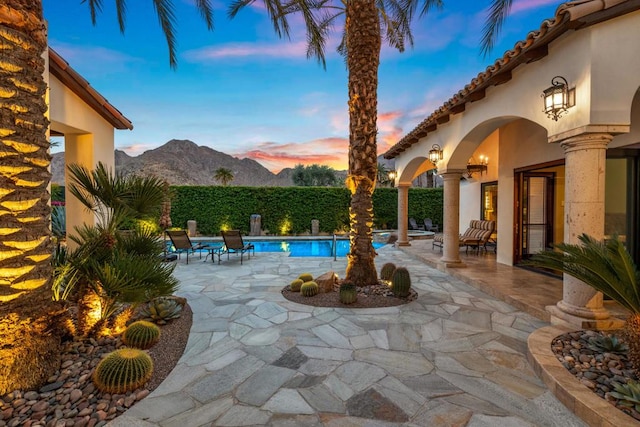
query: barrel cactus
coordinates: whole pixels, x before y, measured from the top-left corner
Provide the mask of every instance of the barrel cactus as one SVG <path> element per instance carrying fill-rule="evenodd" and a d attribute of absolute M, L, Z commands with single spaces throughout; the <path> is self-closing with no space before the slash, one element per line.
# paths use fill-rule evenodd
<path fill-rule="evenodd" d="M 300 292 L 301 287 L 304 282 L 303 280 L 299 279 L 294 279 L 290 284 L 290 290 L 293 292 Z"/>
<path fill-rule="evenodd" d="M 93 374 L 93 381 L 97 388 L 104 392 L 114 394 L 122 394 L 140 387 L 146 383 L 151 378 L 153 371 L 153 363 L 151 357 L 142 350 L 130 348 L 122 348 L 106 355 L 98 364 Z"/>
<path fill-rule="evenodd" d="M 307 297 L 311 297 L 317 295 L 319 291 L 319 288 L 316 282 L 310 281 L 306 282 L 304 282 L 301 286 L 300 292 L 303 296 Z"/>
<path fill-rule="evenodd" d="M 140 320 L 142 321 L 137 321 L 129 325 L 125 330 L 122 336 L 123 342 L 128 346 L 140 349 L 147 349 L 151 347 L 159 340 L 160 334 L 160 330 L 158 326 L 148 321 Z"/>
<path fill-rule="evenodd" d="M 174 298 L 158 297 L 152 300 L 143 307 L 142 312 L 142 317 L 146 320 L 150 320 L 158 324 L 166 324 L 168 320 L 174 319 L 180 317 L 182 309 L 182 305 Z"/>
<path fill-rule="evenodd" d="M 357 301 L 357 288 L 355 284 L 351 282 L 343 282 L 340 286 L 339 295 L 339 299 L 341 303 L 346 304 L 351 304 Z"/>
<path fill-rule="evenodd" d="M 391 263 L 385 263 L 382 267 L 380 273 L 380 279 L 384 281 L 391 281 L 394 272 L 396 268 L 395 264 Z"/>
<path fill-rule="evenodd" d="M 411 283 L 410 275 L 408 271 L 405 267 L 399 267 L 394 270 L 391 282 L 391 289 L 394 295 L 398 297 L 405 297 L 409 296 L 410 291 Z"/>
<path fill-rule="evenodd" d="M 298 279 L 302 280 L 304 282 L 308 282 L 313 281 L 313 277 L 311 273 L 303 273 L 299 275 Z"/>

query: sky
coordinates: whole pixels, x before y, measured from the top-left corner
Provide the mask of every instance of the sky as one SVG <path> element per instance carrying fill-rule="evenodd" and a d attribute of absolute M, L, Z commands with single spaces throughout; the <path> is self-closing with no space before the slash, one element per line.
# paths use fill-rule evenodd
<path fill-rule="evenodd" d="M 323 164 L 338 170 L 347 170 L 348 139 L 347 74 L 344 59 L 336 51 L 342 29 L 340 21 L 329 37 L 326 49 L 326 70 L 314 59 L 306 59 L 306 37 L 300 18 L 291 16 L 291 39 L 278 38 L 260 0 L 244 9 L 232 20 L 227 15 L 228 2 L 213 0 L 215 29 L 208 31 L 192 0 L 173 0 L 175 8 L 178 68 L 170 69 L 167 45 L 150 0 L 128 0 L 125 33 L 120 33 L 115 11 L 115 0 L 105 0 L 95 26 L 91 22 L 89 7 L 80 0 L 43 0 L 45 18 L 48 22 L 49 44 L 98 91 L 133 123 L 134 130 L 115 130 L 115 147 L 134 157 L 174 139 L 186 139 L 239 158 L 252 158 L 275 173 L 298 164 Z M 491 0 L 444 0 L 445 6 L 413 21 L 414 46 L 401 53 L 383 44 L 378 83 L 378 153 L 382 154 L 428 116 L 531 31 L 539 29 L 543 20 L 554 16 L 559 0 L 514 0 L 511 12 L 492 51 L 483 57 L 479 43 Z M 64 143 L 54 150 L 64 150 Z"/>

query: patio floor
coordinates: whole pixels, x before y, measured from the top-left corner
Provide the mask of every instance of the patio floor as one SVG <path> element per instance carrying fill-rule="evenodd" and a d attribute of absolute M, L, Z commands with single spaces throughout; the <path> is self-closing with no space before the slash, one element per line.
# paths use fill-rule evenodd
<path fill-rule="evenodd" d="M 304 271 L 315 276 L 332 269 L 344 277 L 346 259 L 318 258 L 289 258 L 285 254 L 259 253 L 241 265 L 238 257 L 220 264 L 193 259 L 189 265 L 179 261 L 175 273 L 182 283 L 180 293 L 187 298 L 195 316 L 185 353 L 171 375 L 152 393 L 108 426 L 144 426 L 345 426 L 580 426 L 586 425 L 554 397 L 527 362 L 527 339 L 532 332 L 549 324 L 416 259 L 410 252 L 421 250 L 416 244 L 409 251 L 390 247 L 381 248 L 376 263 L 392 262 L 409 267 L 418 299 L 404 306 L 374 309 L 316 308 L 284 300 L 279 290 Z"/>

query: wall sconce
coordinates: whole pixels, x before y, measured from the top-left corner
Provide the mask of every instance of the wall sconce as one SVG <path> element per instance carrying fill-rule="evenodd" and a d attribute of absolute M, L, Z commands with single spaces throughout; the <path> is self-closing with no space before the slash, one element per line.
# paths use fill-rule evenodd
<path fill-rule="evenodd" d="M 443 159 L 443 152 L 441 148 L 438 144 L 434 144 L 431 150 L 429 150 L 428 157 L 431 162 L 436 166 L 437 162 Z"/>
<path fill-rule="evenodd" d="M 465 173 L 465 177 L 467 178 L 471 178 L 473 174 L 478 172 L 482 175 L 483 173 L 487 171 L 488 165 L 488 157 L 482 156 L 480 156 L 480 163 L 476 164 L 469 162 L 467 165 L 467 172 Z"/>
<path fill-rule="evenodd" d="M 564 114 L 567 112 L 568 108 L 575 105 L 575 89 L 569 89 L 567 80 L 561 76 L 556 76 L 551 80 L 552 86 L 544 90 L 542 95 L 544 102 L 544 111 L 548 117 L 556 121 Z"/>

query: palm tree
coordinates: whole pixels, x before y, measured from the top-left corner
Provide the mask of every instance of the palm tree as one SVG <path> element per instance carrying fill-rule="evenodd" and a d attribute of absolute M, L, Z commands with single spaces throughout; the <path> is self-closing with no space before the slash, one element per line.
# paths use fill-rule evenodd
<path fill-rule="evenodd" d="M 337 6 L 330 0 L 292 0 L 284 5 L 278 0 L 262 0 L 273 23 L 275 32 L 280 36 L 290 36 L 287 15 L 297 13 L 301 15 L 305 23 L 308 43 L 307 57 L 314 57 L 325 66 L 324 50 L 327 36 L 337 18 L 344 15 L 343 39 L 337 50 L 346 57 L 348 71 L 349 143 L 349 169 L 346 183 L 351 193 L 350 216 L 350 249 L 346 274 L 346 279 L 360 286 L 378 282 L 374 259 L 376 254 L 372 245 L 373 217 L 372 195 L 375 188 L 377 173 L 377 96 L 378 72 L 381 44 L 383 35 L 389 45 L 402 52 L 407 44 L 412 45 L 413 41 L 410 25 L 419 7 L 421 17 L 433 8 L 443 6 L 443 0 L 343 0 L 344 8 Z M 491 50 L 495 38 L 510 8 L 512 0 L 493 0 L 483 37 L 483 51 L 487 52 Z M 232 18 L 244 7 L 252 4 L 257 0 L 235 0 L 230 7 L 229 14 Z"/>
<path fill-rule="evenodd" d="M 228 169 L 221 167 L 222 168 L 218 168 L 215 172 L 214 177 L 217 181 L 221 182 L 223 186 L 227 186 L 234 178 L 234 175 L 232 171 Z"/>
<path fill-rule="evenodd" d="M 579 238 L 581 244 L 569 244 L 565 243 L 554 245 L 560 251 L 546 251 L 533 255 L 527 263 L 536 266 L 556 270 L 576 278 L 616 301 L 631 312 L 623 330 L 623 336 L 629 347 L 629 359 L 636 369 L 640 369 L 640 273 L 632 258 L 618 237 L 601 242 L 583 233 Z"/>
<path fill-rule="evenodd" d="M 47 189 L 51 178 L 49 170 L 49 144 L 46 134 L 49 123 L 46 115 L 47 107 L 45 99 L 44 62 L 43 54 L 47 46 L 47 33 L 40 0 L 3 0 L 0 6 L 0 43 L 3 54 L 0 63 L 0 85 L 3 101 L 0 106 L 0 216 L 2 220 L 2 238 L 0 242 L 0 319 L 7 323 L 0 324 L 0 342 L 4 343 L 0 351 L 0 394 L 18 387 L 31 387 L 46 378 L 56 369 L 59 340 L 51 310 L 58 312 L 50 307 L 52 274 L 49 194 Z M 176 65 L 173 0 L 154 0 L 153 3 L 169 47 L 169 61 L 172 68 Z M 196 4 L 210 30 L 213 24 L 210 0 L 196 0 Z M 125 0 L 115 0 L 121 31 L 125 26 Z M 94 22 L 103 2 L 99 0 L 87 0 Z"/>

